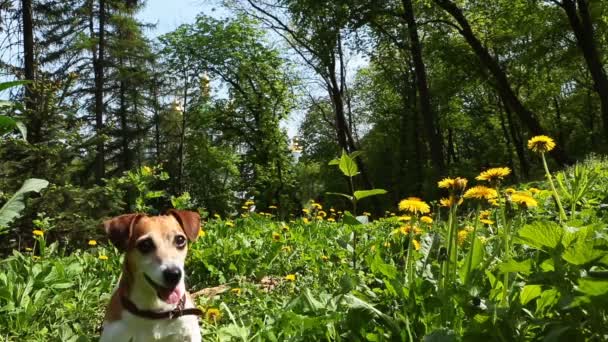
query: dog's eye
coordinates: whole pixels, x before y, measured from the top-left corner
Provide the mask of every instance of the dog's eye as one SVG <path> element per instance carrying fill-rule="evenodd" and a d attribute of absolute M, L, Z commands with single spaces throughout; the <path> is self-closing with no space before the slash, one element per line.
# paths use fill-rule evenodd
<path fill-rule="evenodd" d="M 153 243 L 152 239 L 145 239 L 137 243 L 137 248 L 142 254 L 146 254 L 153 251 L 155 248 L 154 241 Z"/>
<path fill-rule="evenodd" d="M 177 235 L 174 241 L 177 248 L 181 249 L 185 247 L 186 241 L 185 237 L 181 235 Z"/>

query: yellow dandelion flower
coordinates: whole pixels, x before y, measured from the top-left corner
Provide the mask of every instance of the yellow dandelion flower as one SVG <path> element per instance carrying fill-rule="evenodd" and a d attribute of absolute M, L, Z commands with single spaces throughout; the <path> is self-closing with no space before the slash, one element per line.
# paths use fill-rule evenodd
<path fill-rule="evenodd" d="M 321 258 L 323 261 L 328 261 L 329 259 L 329 257 L 325 255 L 322 255 Z"/>
<path fill-rule="evenodd" d="M 440 199 L 440 206 L 450 208 L 456 204 L 460 205 L 464 201 L 460 197 L 457 201 L 456 198 L 457 197 L 451 196 L 448 198 L 444 198 Z"/>
<path fill-rule="evenodd" d="M 484 210 L 479 213 L 479 218 L 482 219 L 488 219 L 490 217 L 491 213 L 492 212 L 488 210 Z"/>
<path fill-rule="evenodd" d="M 281 249 L 282 251 L 287 252 L 287 253 L 292 251 L 292 248 L 289 246 L 283 246 Z"/>
<path fill-rule="evenodd" d="M 484 181 L 490 181 L 490 182 L 504 179 L 507 175 L 508 176 L 511 172 L 510 168 L 506 167 L 500 167 L 496 168 L 491 168 L 480 173 L 476 178 L 477 180 Z"/>
<path fill-rule="evenodd" d="M 413 214 L 425 214 L 430 212 L 430 206 L 419 198 L 415 197 L 410 197 L 399 202 L 399 209 L 402 211 L 407 211 Z"/>
<path fill-rule="evenodd" d="M 277 206 L 273 205 L 271 205 L 267 208 L 272 209 L 277 209 Z"/>
<path fill-rule="evenodd" d="M 287 225 L 283 223 L 282 225 L 282 229 L 284 232 L 288 232 L 290 229 L 288 225 L 287 227 Z"/>
<path fill-rule="evenodd" d="M 529 208 L 536 207 L 538 206 L 538 202 L 531 196 L 524 193 L 519 192 L 511 195 L 511 201 L 519 205 L 524 208 Z"/>
<path fill-rule="evenodd" d="M 431 217 L 427 216 L 423 216 L 420 218 L 420 222 L 421 221 L 427 224 L 431 224 L 433 223 L 433 219 Z"/>
<path fill-rule="evenodd" d="M 245 210 L 248 210 L 250 208 L 247 206 L 242 206 L 241 208 Z"/>
<path fill-rule="evenodd" d="M 203 237 L 207 234 L 206 233 L 203 229 L 199 229 L 198 236 L 199 237 Z"/>
<path fill-rule="evenodd" d="M 510 195 L 516 192 L 516 190 L 512 188 L 507 188 L 505 191 L 506 194 L 509 195 Z"/>
<path fill-rule="evenodd" d="M 543 153 L 548 152 L 554 149 L 556 145 L 553 139 L 547 136 L 543 135 L 538 135 L 540 136 L 535 136 L 528 140 L 528 148 L 535 152 L 539 153 Z"/>
<path fill-rule="evenodd" d="M 391 246 L 390 242 L 386 241 L 388 242 L 386 242 L 382 245 L 387 248 L 390 248 Z"/>
<path fill-rule="evenodd" d="M 487 219 L 480 219 L 480 222 L 485 223 L 483 224 L 491 225 L 495 223 L 494 221 Z"/>
<path fill-rule="evenodd" d="M 239 296 L 241 295 L 242 291 L 242 289 L 240 288 L 234 288 L 230 290 L 232 291 L 231 292 L 236 295 Z"/>
<path fill-rule="evenodd" d="M 396 214 L 392 212 L 390 214 L 391 218 L 392 216 L 396 216 Z"/>
<path fill-rule="evenodd" d="M 99 254 L 98 259 L 104 261 L 108 260 L 108 256 L 104 255 L 100 255 Z"/>
<path fill-rule="evenodd" d="M 332 217 L 331 217 L 326 220 L 329 222 L 335 222 L 335 219 Z"/>
<path fill-rule="evenodd" d="M 303 213 L 308 215 L 310 212 L 310 210 L 306 208 L 303 208 L 302 211 Z"/>
<path fill-rule="evenodd" d="M 25 250 L 28 251 L 33 251 L 33 249 L 29 247 L 26 247 Z"/>
<path fill-rule="evenodd" d="M 215 213 L 214 216 L 216 219 L 221 219 L 221 216 L 219 214 Z"/>
<path fill-rule="evenodd" d="M 497 197 L 497 192 L 495 189 L 486 187 L 484 186 L 479 186 L 479 185 L 471 188 L 466 191 L 463 197 L 469 199 L 484 199 L 489 200 Z"/>
<path fill-rule="evenodd" d="M 458 245 L 462 246 L 466 240 L 469 234 L 469 231 L 465 229 L 461 230 L 460 230 L 457 235 L 457 241 Z"/>
<path fill-rule="evenodd" d="M 531 194 L 535 195 L 541 192 L 541 190 L 537 188 L 533 187 L 529 188 L 528 190 Z"/>
<path fill-rule="evenodd" d="M 453 178 L 447 177 L 449 178 L 445 178 L 438 182 L 438 187 L 440 188 L 444 188 L 450 190 L 462 191 L 466 188 L 468 181 L 466 178 L 456 177 L 457 178 Z"/>
<path fill-rule="evenodd" d="M 205 315 L 205 319 L 209 322 L 213 323 L 217 323 L 221 318 L 221 313 L 219 309 L 215 308 L 210 308 L 206 310 Z"/>
<path fill-rule="evenodd" d="M 226 226 L 231 227 L 231 228 L 235 226 L 234 222 L 230 220 L 228 221 L 226 221 L 225 224 Z"/>
<path fill-rule="evenodd" d="M 317 217 L 316 215 L 316 220 L 323 221 L 323 216 L 318 215 Z"/>
<path fill-rule="evenodd" d="M 40 258 L 40 256 L 33 255 L 32 258 L 32 260 L 39 260 Z"/>
<path fill-rule="evenodd" d="M 371 252 L 375 252 L 376 250 L 376 245 L 371 245 L 370 250 Z"/>
<path fill-rule="evenodd" d="M 309 222 L 308 218 L 304 217 L 303 219 L 302 217 L 302 220 L 304 224 L 308 224 Z"/>
<path fill-rule="evenodd" d="M 326 212 L 321 210 L 322 211 L 319 211 L 317 215 L 320 216 L 324 217 L 323 218 L 327 216 L 327 213 Z"/>
<path fill-rule="evenodd" d="M 275 241 L 280 241 L 281 239 L 281 235 L 279 233 L 275 232 L 273 232 L 272 235 L 272 239 Z"/>
<path fill-rule="evenodd" d="M 243 204 L 246 206 L 250 206 L 254 204 L 254 201 L 250 200 L 248 200 Z"/>
<path fill-rule="evenodd" d="M 331 213 L 334 213 L 335 211 L 335 209 L 333 208 L 331 208 L 329 209 Z"/>
<path fill-rule="evenodd" d="M 415 250 L 418 251 L 420 250 L 421 246 L 420 242 L 417 240 L 412 240 L 412 243 Z"/>
<path fill-rule="evenodd" d="M 34 236 L 38 236 L 42 237 L 44 234 L 45 233 L 41 230 L 33 230 L 33 234 Z"/>
<path fill-rule="evenodd" d="M 320 210 L 322 209 L 322 205 L 318 203 L 312 203 L 312 207 L 315 209 Z"/>
<path fill-rule="evenodd" d="M 289 274 L 285 276 L 285 280 L 293 282 L 296 280 L 296 275 L 294 274 Z"/>
<path fill-rule="evenodd" d="M 89 246 L 95 246 L 97 245 L 97 241 L 95 240 L 89 240 L 88 243 Z"/>

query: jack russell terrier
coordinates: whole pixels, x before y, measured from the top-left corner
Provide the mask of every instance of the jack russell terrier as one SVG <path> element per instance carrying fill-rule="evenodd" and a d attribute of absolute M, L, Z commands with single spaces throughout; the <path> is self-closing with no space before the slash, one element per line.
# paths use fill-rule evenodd
<path fill-rule="evenodd" d="M 190 211 L 170 210 L 167 215 L 149 216 L 142 214 L 126 214 L 104 221 L 104 228 L 111 241 L 117 248 L 125 253 L 123 272 L 117 288 L 111 298 L 104 320 L 101 342 L 178 341 L 186 341 L 197 342 L 201 340 L 198 318 L 202 313 L 195 305 L 185 289 L 184 276 L 184 264 L 188 248 L 187 244 L 188 240 L 193 241 L 198 237 L 200 226 L 200 217 L 198 213 Z"/>

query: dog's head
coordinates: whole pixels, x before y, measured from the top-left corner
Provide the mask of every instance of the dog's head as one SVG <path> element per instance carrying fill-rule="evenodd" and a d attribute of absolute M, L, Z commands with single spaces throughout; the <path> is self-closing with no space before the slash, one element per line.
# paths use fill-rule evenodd
<path fill-rule="evenodd" d="M 169 304 L 175 304 L 181 299 L 185 291 L 184 279 L 184 265 L 187 252 L 187 240 L 193 241 L 197 238 L 200 227 L 200 217 L 198 213 L 190 211 L 170 210 L 167 215 L 153 216 L 146 216 L 142 214 L 126 214 L 111 219 L 104 222 L 104 227 L 112 243 L 120 250 L 126 253 L 125 270 L 137 286 L 144 286 L 155 291 L 159 299 Z"/>

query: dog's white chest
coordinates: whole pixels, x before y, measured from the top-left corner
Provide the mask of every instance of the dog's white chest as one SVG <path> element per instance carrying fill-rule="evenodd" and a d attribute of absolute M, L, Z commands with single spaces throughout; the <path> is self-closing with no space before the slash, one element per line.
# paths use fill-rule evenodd
<path fill-rule="evenodd" d="M 189 315 L 170 320 L 151 320 L 142 318 L 135 316 L 128 312 L 124 311 L 121 320 L 105 323 L 100 342 L 126 342 L 131 341 L 135 342 L 156 341 L 170 342 L 177 341 L 182 341 L 197 342 L 201 341 L 201 336 L 197 316 Z"/>

